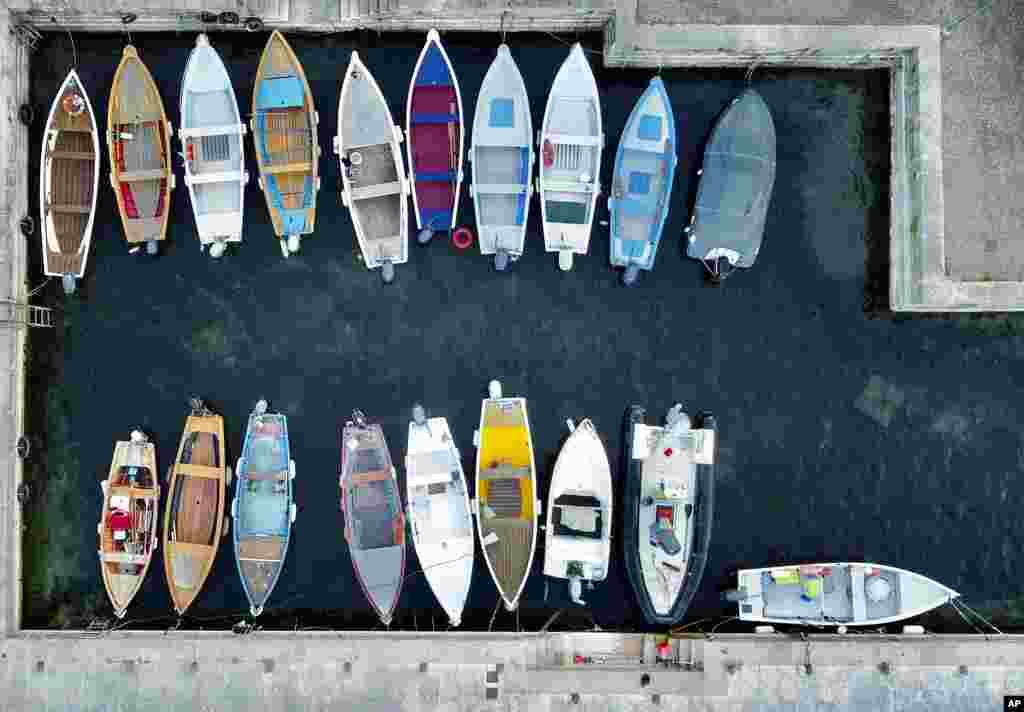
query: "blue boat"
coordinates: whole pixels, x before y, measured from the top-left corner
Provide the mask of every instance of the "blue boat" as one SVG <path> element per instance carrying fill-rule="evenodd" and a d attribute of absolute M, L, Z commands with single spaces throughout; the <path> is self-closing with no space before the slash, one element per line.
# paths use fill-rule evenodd
<path fill-rule="evenodd" d="M 239 574 L 254 617 L 260 615 L 280 576 L 289 542 L 291 526 L 296 516 L 292 485 L 295 474 L 295 462 L 291 461 L 286 416 L 267 413 L 267 401 L 260 400 L 249 418 L 242 454 L 236 465 L 237 485 L 232 507 L 234 549 Z"/>
<path fill-rule="evenodd" d="M 300 249 L 301 235 L 314 232 L 316 199 L 320 184 L 318 165 L 320 150 L 317 140 L 318 115 L 314 107 L 313 97 L 303 69 L 295 53 L 280 32 L 274 31 L 268 41 L 258 66 L 253 94 L 251 126 L 260 174 L 259 183 L 263 191 L 276 235 L 280 238 L 280 246 L 284 258 Z"/>
<path fill-rule="evenodd" d="M 661 79 L 656 76 L 631 111 L 617 149 L 613 174 L 612 190 L 608 202 L 610 217 L 610 259 L 612 266 L 624 268 L 623 283 L 629 285 L 636 283 L 641 270 L 650 271 L 653 267 L 658 246 L 668 212 L 677 160 L 675 121 L 668 95 Z"/>

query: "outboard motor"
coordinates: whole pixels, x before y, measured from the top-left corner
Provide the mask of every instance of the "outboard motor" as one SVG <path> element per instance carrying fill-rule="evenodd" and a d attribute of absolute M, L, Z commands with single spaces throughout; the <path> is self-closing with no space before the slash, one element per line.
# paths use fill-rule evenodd
<path fill-rule="evenodd" d="M 507 250 L 499 249 L 495 252 L 494 261 L 496 271 L 502 272 L 507 270 L 509 263 L 509 254 Z"/>
<path fill-rule="evenodd" d="M 705 265 L 707 268 L 710 276 L 710 280 L 713 285 L 718 286 L 734 270 L 734 266 L 726 256 L 719 256 L 712 260 L 705 260 Z"/>
<path fill-rule="evenodd" d="M 429 243 L 434 235 L 434 231 L 431 227 L 427 226 L 420 230 L 417 236 L 417 240 L 420 245 L 425 245 Z"/>

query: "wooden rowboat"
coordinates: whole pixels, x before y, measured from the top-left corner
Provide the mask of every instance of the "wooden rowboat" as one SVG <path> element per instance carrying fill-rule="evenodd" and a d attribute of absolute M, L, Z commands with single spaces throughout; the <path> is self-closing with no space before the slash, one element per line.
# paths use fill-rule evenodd
<path fill-rule="evenodd" d="M 212 568 L 222 537 L 228 530 L 224 515 L 226 486 L 230 484 L 232 470 L 225 465 L 224 418 L 209 411 L 201 401 L 193 398 L 191 414 L 187 417 L 175 462 L 170 466 L 168 479 L 169 497 L 165 507 L 163 559 L 166 577 L 175 610 L 182 616 L 198 595 Z"/>
<path fill-rule="evenodd" d="M 419 241 L 422 245 L 430 240 L 435 232 L 453 229 L 456 225 L 463 172 L 463 111 L 459 83 L 436 30 L 431 29 L 413 72 L 407 99 L 406 120 L 407 147 L 410 177 Z"/>
<path fill-rule="evenodd" d="M 108 109 L 107 142 L 111 168 L 110 181 L 115 194 L 127 241 L 134 251 L 138 245 L 145 243 L 148 254 L 156 254 L 159 242 L 166 238 L 171 191 L 175 188 L 175 178 L 170 161 L 170 138 L 172 131 L 157 86 L 133 45 L 125 45 L 121 62 L 115 72 Z"/>
<path fill-rule="evenodd" d="M 280 238 L 280 246 L 284 258 L 300 249 L 301 235 L 313 233 L 315 226 L 316 199 L 320 184 L 318 165 L 320 150 L 317 140 L 318 116 L 304 70 L 291 47 L 280 32 L 274 31 L 267 42 L 258 67 L 253 95 L 251 126 L 260 174 L 259 183 L 263 191 L 276 235 Z"/>
<path fill-rule="evenodd" d="M 87 262 L 95 213 L 98 182 L 100 153 L 96 120 L 87 94 L 76 72 L 71 69 L 51 105 L 42 144 L 40 164 L 42 173 L 40 184 L 41 242 L 45 275 L 63 278 L 64 290 L 69 294 L 75 291 L 76 279 L 83 276 Z"/>
<path fill-rule="evenodd" d="M 531 569 L 536 548 L 537 519 L 541 514 L 541 506 L 537 496 L 536 473 L 525 398 L 502 398 L 501 383 L 492 380 L 489 387 L 489 398 L 482 401 L 480 425 L 474 439 L 477 449 L 476 472 L 476 499 L 473 508 L 478 518 L 478 530 L 485 560 L 507 609 L 514 610 L 517 606 Z"/>
<path fill-rule="evenodd" d="M 140 588 L 148 570 L 153 553 L 157 546 L 157 524 L 160 487 L 157 481 L 155 447 L 140 431 L 132 431 L 130 441 L 120 441 L 116 443 L 108 478 L 100 483 L 104 498 L 101 519 L 97 527 L 99 542 L 98 553 L 103 581 L 117 618 L 123 618 L 127 608 Z"/>

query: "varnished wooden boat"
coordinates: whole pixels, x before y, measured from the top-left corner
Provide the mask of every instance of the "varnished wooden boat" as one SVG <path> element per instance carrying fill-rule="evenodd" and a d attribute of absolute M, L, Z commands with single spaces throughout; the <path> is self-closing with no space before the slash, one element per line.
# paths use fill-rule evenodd
<path fill-rule="evenodd" d="M 110 181 L 115 194 L 127 241 L 133 248 L 145 242 L 148 254 L 156 254 L 158 242 L 166 238 L 171 191 L 175 188 L 175 178 L 170 160 L 170 138 L 172 131 L 157 86 L 133 45 L 126 45 L 119 65 L 114 76 L 108 108 L 107 141 L 111 168 Z"/>
<path fill-rule="evenodd" d="M 64 290 L 69 294 L 75 291 L 76 279 L 83 276 L 87 262 L 95 213 L 100 153 L 96 121 L 90 101 L 77 73 L 71 69 L 51 105 L 42 144 L 40 164 L 42 176 L 40 183 L 41 242 L 45 275 L 63 278 Z"/>
<path fill-rule="evenodd" d="M 304 71 L 296 55 L 281 33 L 274 31 L 266 44 L 257 71 L 253 96 L 251 125 L 260 174 L 259 183 L 265 197 L 276 234 L 279 238 L 282 254 L 286 257 L 300 249 L 301 235 L 314 232 L 316 199 L 320 184 L 318 165 L 320 150 L 317 140 L 318 116 Z"/>
<path fill-rule="evenodd" d="M 297 515 L 293 498 L 292 481 L 295 476 L 295 462 L 291 460 L 286 417 L 280 413 L 267 413 L 268 403 L 261 399 L 250 416 L 242 452 L 235 469 L 238 478 L 232 508 L 234 547 L 239 574 L 254 617 L 260 615 L 280 576 L 290 539 L 291 527 Z"/>
<path fill-rule="evenodd" d="M 226 486 L 230 484 L 231 470 L 225 463 L 225 451 L 223 418 L 207 409 L 201 400 L 193 399 L 191 414 L 187 417 L 175 462 L 170 465 L 168 479 L 169 497 L 165 507 L 163 535 L 163 555 L 166 578 L 174 607 L 179 615 L 183 615 L 199 593 L 211 570 L 223 535 L 227 533 L 227 523 L 224 518 Z"/>
<path fill-rule="evenodd" d="M 101 520 L 97 526 L 99 541 L 98 549 L 102 578 L 116 616 L 122 618 L 146 576 L 153 553 L 157 546 L 157 524 L 160 489 L 156 472 L 155 446 L 140 431 L 132 431 L 130 441 L 120 441 L 116 443 L 108 478 L 100 483 L 104 498 Z"/>
<path fill-rule="evenodd" d="M 477 448 L 476 473 L 476 500 L 472 507 L 478 518 L 478 530 L 485 560 L 507 609 L 515 611 L 532 567 L 537 537 L 537 519 L 542 511 L 537 495 L 536 473 L 525 398 L 502 398 L 501 383 L 493 380 L 489 386 L 489 398 L 482 401 L 480 426 L 473 439 Z"/>

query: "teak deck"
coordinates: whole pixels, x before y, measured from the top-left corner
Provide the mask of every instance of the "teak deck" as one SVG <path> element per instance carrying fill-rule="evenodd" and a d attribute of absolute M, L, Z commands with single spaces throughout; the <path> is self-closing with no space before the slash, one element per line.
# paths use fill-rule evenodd
<path fill-rule="evenodd" d="M 170 195 L 175 183 L 170 158 L 170 136 L 171 130 L 157 86 L 133 45 L 125 45 L 123 56 L 114 76 L 108 109 L 107 140 L 111 168 L 110 181 L 115 194 L 127 242 L 131 244 L 165 239 L 168 222 Z"/>
<path fill-rule="evenodd" d="M 183 614 L 198 595 L 213 566 L 223 532 L 226 480 L 223 419 L 220 415 L 192 415 L 187 418 L 175 460 L 170 468 L 168 501 L 165 506 L 164 527 L 164 568 L 172 601 L 179 615 Z"/>

